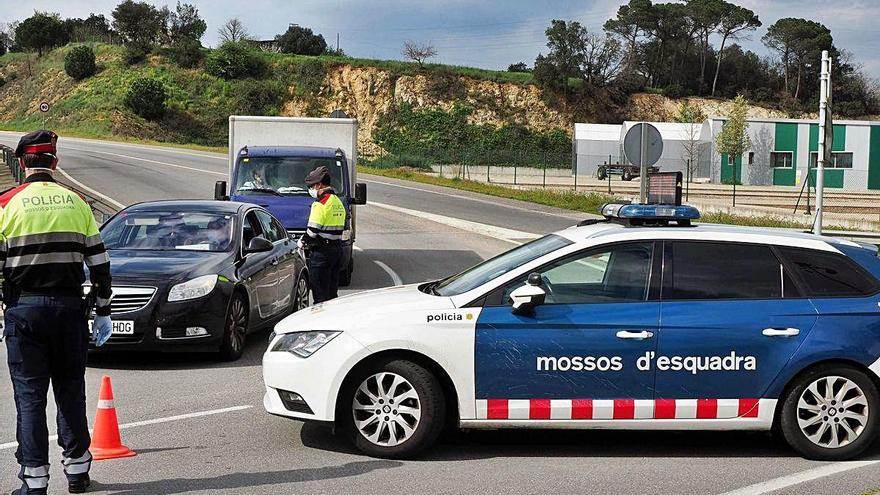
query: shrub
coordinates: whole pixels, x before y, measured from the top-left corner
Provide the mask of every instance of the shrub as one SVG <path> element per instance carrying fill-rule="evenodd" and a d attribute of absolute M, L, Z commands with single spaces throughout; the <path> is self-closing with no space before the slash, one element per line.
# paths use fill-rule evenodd
<path fill-rule="evenodd" d="M 145 61 L 147 54 L 152 50 L 149 44 L 138 42 L 133 42 L 125 45 L 125 51 L 123 56 L 123 60 L 126 65 L 133 65 Z"/>
<path fill-rule="evenodd" d="M 282 102 L 286 88 L 280 81 L 263 81 L 251 79 L 246 79 L 238 83 L 235 88 L 236 98 L 235 105 L 235 109 L 238 113 L 246 115 L 277 115 L 279 107 Z"/>
<path fill-rule="evenodd" d="M 427 74 L 426 89 L 427 94 L 433 98 L 439 100 L 445 99 L 456 100 L 464 99 L 467 95 L 467 89 L 461 77 L 453 71 L 444 67 Z"/>
<path fill-rule="evenodd" d="M 206 62 L 206 69 L 210 74 L 227 80 L 248 77 L 260 78 L 267 72 L 267 64 L 262 55 L 245 42 L 225 42 L 210 54 Z"/>
<path fill-rule="evenodd" d="M 81 80 L 91 76 L 96 72 L 95 54 L 89 46 L 77 46 L 70 50 L 66 55 L 64 61 L 64 68 L 66 73 L 74 79 Z"/>
<path fill-rule="evenodd" d="M 318 94 L 324 81 L 326 74 L 326 69 L 323 63 L 318 60 L 307 60 L 297 64 L 292 72 L 295 82 L 297 95 L 302 96 L 313 96 Z"/>
<path fill-rule="evenodd" d="M 166 106 L 166 91 L 162 82 L 156 79 L 148 78 L 141 78 L 134 81 L 129 88 L 124 99 L 124 104 L 138 115 L 146 119 L 151 120 L 157 119 L 164 114 Z"/>
<path fill-rule="evenodd" d="M 665 86 L 662 90 L 662 94 L 669 98 L 675 99 L 683 97 L 687 95 L 687 92 L 685 88 L 678 84 L 672 84 Z"/>
<path fill-rule="evenodd" d="M 199 41 L 191 38 L 183 38 L 171 44 L 167 51 L 167 55 L 174 63 L 183 68 L 191 68 L 195 67 L 201 62 L 204 57 L 201 45 Z"/>

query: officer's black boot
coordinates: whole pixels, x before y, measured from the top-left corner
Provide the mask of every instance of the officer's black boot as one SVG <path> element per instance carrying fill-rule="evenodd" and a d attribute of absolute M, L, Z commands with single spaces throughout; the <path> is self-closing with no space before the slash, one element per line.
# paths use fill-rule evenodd
<path fill-rule="evenodd" d="M 28 488 L 27 484 L 23 484 L 22 487 L 11 492 L 11 495 L 47 495 L 47 488 L 40 489 Z"/>
<path fill-rule="evenodd" d="M 88 489 L 90 485 L 90 478 L 87 473 L 80 475 L 68 475 L 68 492 L 72 494 L 85 493 Z"/>

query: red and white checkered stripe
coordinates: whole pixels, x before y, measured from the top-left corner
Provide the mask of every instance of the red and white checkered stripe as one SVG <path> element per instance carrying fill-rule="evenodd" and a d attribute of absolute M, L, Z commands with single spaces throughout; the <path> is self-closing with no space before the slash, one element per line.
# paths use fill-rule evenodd
<path fill-rule="evenodd" d="M 623 399 L 611 400 L 569 399 L 477 399 L 477 419 L 500 420 L 605 420 L 650 419 L 714 419 L 757 418 L 759 414 L 759 399 L 672 399 L 650 400 Z"/>

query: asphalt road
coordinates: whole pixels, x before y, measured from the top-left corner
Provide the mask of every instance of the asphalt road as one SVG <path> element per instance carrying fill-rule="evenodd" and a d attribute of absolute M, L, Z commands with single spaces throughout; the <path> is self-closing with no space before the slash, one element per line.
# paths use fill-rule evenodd
<path fill-rule="evenodd" d="M 210 356 L 140 354 L 92 356 L 88 373 L 88 410 L 94 412 L 101 375 L 112 376 L 124 442 L 139 452 L 137 457 L 96 463 L 93 469 L 94 493 L 143 495 L 197 493 L 248 494 L 307 493 L 587 493 L 620 494 L 668 493 L 683 494 L 723 493 L 744 488 L 739 494 L 778 493 L 861 494 L 880 487 L 880 449 L 876 445 L 860 463 L 818 463 L 799 458 L 781 442 L 761 433 L 713 433 L 496 431 L 447 434 L 437 448 L 415 461 L 389 461 L 362 457 L 327 429 L 268 416 L 263 412 L 260 360 L 266 342 L 263 334 L 250 338 L 244 357 L 236 363 L 216 363 Z M 346 292 L 441 277 L 505 250 L 527 238 L 574 224 L 582 214 L 429 186 L 367 176 L 370 204 L 358 210 L 358 250 L 353 284 Z M 214 182 L 226 175 L 225 155 L 62 138 L 58 146 L 62 169 L 72 178 L 123 205 L 157 198 L 211 198 Z M 7 371 L 3 366 L 0 383 L 0 491 L 16 487 L 14 451 L 15 412 Z M 52 489 L 62 494 L 60 455 L 53 447 Z M 15 144 L 14 135 L 0 133 L 0 143 Z"/>

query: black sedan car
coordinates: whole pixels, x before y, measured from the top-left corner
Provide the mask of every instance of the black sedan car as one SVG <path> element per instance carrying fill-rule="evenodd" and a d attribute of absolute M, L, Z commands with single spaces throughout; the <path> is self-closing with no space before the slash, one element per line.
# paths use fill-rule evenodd
<path fill-rule="evenodd" d="M 223 360 L 234 360 L 241 356 L 246 334 L 272 325 L 289 314 L 308 305 L 310 297 L 306 265 L 296 246 L 280 222 L 266 210 L 253 204 L 224 201 L 158 201 L 132 205 L 119 212 L 102 226 L 101 233 L 111 258 L 113 297 L 111 305 L 114 332 L 102 351 L 124 350 L 201 351 L 218 352 Z"/>

